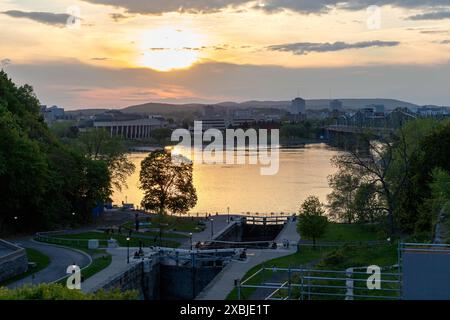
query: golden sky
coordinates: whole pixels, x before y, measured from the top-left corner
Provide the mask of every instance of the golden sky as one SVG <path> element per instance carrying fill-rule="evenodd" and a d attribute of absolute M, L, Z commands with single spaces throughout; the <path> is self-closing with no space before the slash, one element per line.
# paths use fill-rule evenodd
<path fill-rule="evenodd" d="M 435 69 L 444 70 L 450 57 L 450 0 L 352 0 L 344 2 L 329 0 L 270 0 L 262 1 L 234 0 L 154 0 L 150 1 L 128 0 L 0 0 L 0 59 L 4 68 L 19 81 L 32 84 L 43 102 L 71 107 L 115 107 L 150 101 L 185 102 L 217 102 L 223 100 L 270 99 L 289 99 L 300 90 L 306 98 L 327 98 L 330 92 L 339 97 L 379 97 L 408 99 L 412 102 L 450 104 L 446 86 L 439 87 L 437 83 L 448 82 L 444 74 L 433 76 Z M 396 81 L 412 81 L 411 86 L 405 84 L 394 88 L 381 79 L 375 80 L 367 78 L 382 76 L 391 65 L 403 73 Z M 436 85 L 431 86 L 427 78 L 421 79 L 429 91 L 425 96 L 411 90 L 410 98 L 408 88 L 420 87 L 420 82 L 410 77 L 419 76 L 434 78 Z M 366 73 L 367 86 L 357 93 L 351 91 L 356 78 Z M 264 82 L 259 77 L 283 79 L 283 71 L 286 77 L 285 87 L 268 81 Z M 346 77 L 344 84 L 335 84 L 339 76 Z"/>

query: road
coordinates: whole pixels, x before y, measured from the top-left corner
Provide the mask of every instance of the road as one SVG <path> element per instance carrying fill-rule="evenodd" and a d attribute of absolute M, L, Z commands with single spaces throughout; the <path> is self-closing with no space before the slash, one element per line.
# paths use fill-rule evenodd
<path fill-rule="evenodd" d="M 66 272 L 68 266 L 74 264 L 74 263 L 82 268 L 88 265 L 91 261 L 88 255 L 82 253 L 74 250 L 35 242 L 29 239 L 20 239 L 13 242 L 24 248 L 31 248 L 39 251 L 48 256 L 51 260 L 49 265 L 44 269 L 34 274 L 34 279 L 30 276 L 8 285 L 9 288 L 16 288 L 28 284 L 51 283 L 65 276 Z"/>

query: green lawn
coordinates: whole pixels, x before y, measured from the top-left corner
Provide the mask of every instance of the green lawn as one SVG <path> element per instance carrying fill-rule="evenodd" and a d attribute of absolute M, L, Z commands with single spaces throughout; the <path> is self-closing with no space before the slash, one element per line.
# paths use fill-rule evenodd
<path fill-rule="evenodd" d="M 112 256 L 105 251 L 107 250 L 92 250 L 81 248 L 74 247 L 87 253 L 94 257 L 92 258 L 92 262 L 87 268 L 83 269 L 81 273 L 84 279 L 85 280 L 89 278 L 106 268 L 111 264 L 112 260 Z M 61 280 L 57 283 L 66 284 L 67 276 Z"/>
<path fill-rule="evenodd" d="M 105 246 L 107 245 L 107 240 L 112 238 L 117 240 L 120 246 L 127 246 L 127 236 L 123 235 L 113 234 L 113 235 L 102 232 L 89 231 L 91 232 L 86 232 L 73 234 L 55 235 L 54 238 L 63 239 L 75 239 L 79 240 L 78 246 L 83 248 L 87 248 L 88 244 L 88 240 L 93 239 L 99 239 L 100 245 Z M 154 239 L 149 239 L 137 238 L 132 235 L 129 246 L 134 247 L 138 247 L 140 239 L 144 244 L 146 246 L 155 245 L 159 245 L 159 240 L 157 240 L 155 244 Z M 176 248 L 180 246 L 180 242 L 169 240 L 162 240 L 162 246 Z M 62 245 L 71 245 L 69 241 L 67 241 Z"/>
<path fill-rule="evenodd" d="M 50 263 L 50 258 L 46 255 L 37 250 L 29 248 L 28 249 L 27 247 L 26 252 L 28 259 L 29 262 L 35 262 L 37 266 L 33 268 L 29 268 L 26 272 L 22 274 L 11 278 L 1 283 L 0 282 L 0 287 L 5 286 L 12 283 L 27 277 L 46 268 Z"/>
<path fill-rule="evenodd" d="M 248 271 L 242 280 L 245 280 L 262 268 L 269 268 L 273 267 L 284 268 L 297 268 L 310 262 L 318 262 L 312 269 L 325 270 L 335 270 L 342 271 L 349 267 L 354 267 L 374 265 L 382 266 L 391 266 L 397 263 L 397 243 L 392 244 L 378 245 L 367 245 L 363 244 L 356 246 L 327 247 L 313 249 L 313 247 L 303 246 L 300 251 L 292 255 L 283 257 L 268 261 L 257 266 Z M 330 223 L 324 236 L 319 241 L 353 242 L 362 241 L 384 240 L 385 236 L 377 231 L 375 226 Z M 245 284 L 258 285 L 278 276 L 274 271 L 269 269 L 261 272 L 251 279 Z M 242 288 L 241 293 L 241 298 L 246 299 L 250 298 L 255 289 L 251 288 Z M 300 274 L 292 274 L 292 280 L 295 284 L 300 282 Z M 235 288 L 226 299 L 237 299 L 237 291 Z M 335 281 L 325 281 L 324 285 L 346 285 Z M 299 290 L 292 292 L 292 296 L 299 298 Z M 371 294 L 370 292 L 359 290 L 358 294 Z M 322 276 L 327 276 L 327 274 L 316 274 Z M 286 272 L 282 277 L 288 276 Z M 279 275 L 283 271 L 278 271 Z M 336 289 L 328 289 L 332 291 Z M 284 290 L 283 294 L 287 294 Z"/>
<path fill-rule="evenodd" d="M 185 232 L 198 232 L 202 231 L 202 226 L 198 224 L 201 220 L 200 218 L 190 217 L 183 217 L 167 215 L 164 216 L 161 222 L 159 215 L 153 214 L 144 219 L 140 219 L 141 222 L 151 222 L 151 228 L 159 228 L 160 223 L 164 224 L 162 229 L 167 230 Z M 129 221 L 122 226 L 134 230 L 134 221 Z"/>
<path fill-rule="evenodd" d="M 387 238 L 383 232 L 379 232 L 376 225 L 349 224 L 330 223 L 327 227 L 326 233 L 318 241 L 363 241 L 384 240 Z"/>
<path fill-rule="evenodd" d="M 270 268 L 274 267 L 283 268 L 298 268 L 316 260 L 320 260 L 331 250 L 327 249 L 314 249 L 310 247 L 302 247 L 299 251 L 294 254 L 270 260 L 251 268 L 242 279 L 243 281 L 263 268 Z M 253 285 L 262 283 L 272 276 L 272 272 L 268 270 L 260 273 L 251 279 L 247 284 Z M 243 288 L 241 291 L 241 299 L 249 298 L 255 289 L 251 288 Z M 230 300 L 234 300 L 238 298 L 236 289 L 233 289 L 226 299 Z"/>

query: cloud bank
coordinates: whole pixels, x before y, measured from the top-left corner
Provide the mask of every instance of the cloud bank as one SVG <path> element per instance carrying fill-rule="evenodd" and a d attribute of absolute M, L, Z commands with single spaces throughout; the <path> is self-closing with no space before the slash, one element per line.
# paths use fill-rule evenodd
<path fill-rule="evenodd" d="M 372 5 L 391 5 L 396 7 L 409 8 L 426 8 L 444 6 L 450 6 L 450 0 L 349 0 L 345 1 L 341 0 L 153 0 L 149 1 L 135 0 L 83 0 L 95 4 L 108 5 L 125 9 L 128 13 L 153 14 L 162 14 L 168 12 L 210 13 L 219 11 L 228 8 L 238 7 L 242 5 L 247 5 L 269 12 L 284 10 L 289 10 L 302 13 L 319 13 L 326 12 L 333 8 L 340 8 L 348 10 L 357 10 L 366 8 Z"/>
<path fill-rule="evenodd" d="M 369 41 L 353 43 L 338 42 L 330 43 L 315 43 L 305 42 L 286 44 L 268 46 L 268 50 L 274 51 L 287 52 L 291 52 L 296 55 L 305 55 L 311 52 L 329 52 L 340 51 L 350 49 L 360 49 L 372 47 L 389 47 L 398 46 L 401 42 L 393 41 L 384 41 L 377 40 L 373 41 Z"/>
<path fill-rule="evenodd" d="M 59 14 L 60 13 L 42 12 L 27 12 L 16 10 L 10 10 L 8 11 L 0 12 L 3 14 L 15 18 L 24 18 L 32 20 L 41 23 L 60 27 L 64 27 L 67 23 L 68 20 L 71 16 L 68 14 L 63 13 Z"/>

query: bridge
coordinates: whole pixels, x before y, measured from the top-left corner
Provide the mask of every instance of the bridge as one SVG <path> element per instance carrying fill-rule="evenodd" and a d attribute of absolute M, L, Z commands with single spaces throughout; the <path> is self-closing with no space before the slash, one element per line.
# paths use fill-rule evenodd
<path fill-rule="evenodd" d="M 361 146 L 361 137 L 367 134 L 373 137 L 388 139 L 394 134 L 396 129 L 392 128 L 384 127 L 366 127 L 347 125 L 331 125 L 323 128 L 324 132 L 324 138 L 330 141 L 330 143 L 336 146 L 344 149 L 348 149 L 353 148 L 356 146 Z"/>

